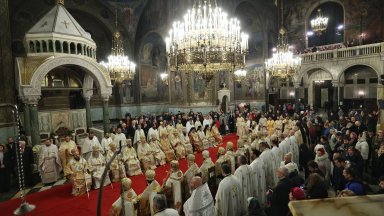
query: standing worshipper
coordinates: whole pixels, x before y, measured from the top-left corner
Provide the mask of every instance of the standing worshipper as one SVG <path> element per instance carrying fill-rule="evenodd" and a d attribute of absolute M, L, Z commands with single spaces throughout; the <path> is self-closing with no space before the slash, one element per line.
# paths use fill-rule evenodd
<path fill-rule="evenodd" d="M 314 161 L 317 163 L 319 168 L 324 175 L 325 182 L 327 187 L 330 185 L 331 169 L 331 162 L 328 157 L 328 155 L 325 150 L 324 147 L 319 147 L 316 152 L 316 156 Z"/>
<path fill-rule="evenodd" d="M 251 177 L 254 178 L 253 183 L 254 181 L 254 185 L 253 189 L 254 189 L 252 196 L 254 197 L 258 197 L 260 200 L 261 205 L 264 206 L 266 202 L 266 180 L 265 173 L 264 164 L 263 160 L 259 158 L 261 152 L 255 148 L 253 148 L 252 147 L 250 156 L 252 161 L 250 165 L 251 169 L 252 167 L 252 172 L 253 172 Z"/>
<path fill-rule="evenodd" d="M 191 187 L 190 189 L 192 177 L 193 178 L 198 172 L 199 174 L 199 168 L 195 162 L 195 155 L 191 154 L 190 153 L 187 157 L 188 167 L 187 171 L 184 173 L 185 183 L 185 187 L 184 193 L 186 197 L 189 197 L 191 193 Z"/>
<path fill-rule="evenodd" d="M 224 178 L 220 183 L 215 198 L 216 202 L 215 207 L 215 215 L 222 216 L 234 216 L 243 215 L 245 212 L 243 202 L 246 201 L 241 199 L 243 199 L 241 190 L 242 190 L 240 181 L 235 176 L 231 174 L 231 170 L 230 166 L 226 163 L 221 163 L 221 171 Z"/>
<path fill-rule="evenodd" d="M 66 170 L 65 168 L 69 162 L 73 157 L 73 156 L 71 153 L 73 149 L 77 149 L 76 143 L 73 141 L 71 139 L 69 134 L 66 134 L 63 142 L 61 142 L 59 149 L 59 154 L 62 165 L 62 167 L 64 170 L 64 176 L 67 176 Z"/>
<path fill-rule="evenodd" d="M 82 157 L 79 155 L 81 155 L 78 149 L 72 149 L 71 152 L 74 158 L 69 161 L 69 162 L 65 168 L 66 169 L 65 173 L 67 173 L 67 177 L 70 181 L 72 184 L 72 195 L 75 196 L 79 196 L 84 194 L 90 190 L 92 185 L 92 181 L 91 176 L 88 172 L 88 164 L 86 160 Z"/>
<path fill-rule="evenodd" d="M 242 155 L 237 158 L 237 163 L 239 167 L 236 170 L 234 174 L 240 182 L 241 186 L 241 191 L 243 203 L 245 210 L 247 207 L 247 202 L 244 201 L 253 196 L 255 182 L 254 181 L 252 168 L 247 164 L 247 158 L 243 155 Z"/>
<path fill-rule="evenodd" d="M 26 142 L 22 140 L 20 140 L 19 143 L 19 152 L 17 152 L 22 159 L 23 163 L 23 167 L 22 168 L 24 172 L 24 178 L 25 184 L 29 187 L 33 186 L 32 170 L 32 166 L 34 163 L 34 158 L 32 149 L 30 146 L 26 146 Z"/>
<path fill-rule="evenodd" d="M 123 148 L 126 144 L 126 139 L 127 139 L 125 134 L 123 133 L 122 132 L 122 128 L 117 128 L 117 133 L 115 134 L 113 142 L 116 144 L 117 148 L 120 148 L 120 143 L 121 141 L 121 145 Z"/>
<path fill-rule="evenodd" d="M 163 195 L 158 194 L 154 196 L 153 201 L 153 212 L 155 213 L 154 216 L 179 216 L 179 215 L 178 211 L 172 208 L 167 208 L 167 201 L 165 196 Z"/>
<path fill-rule="evenodd" d="M 190 186 L 193 190 L 190 198 L 185 202 L 183 207 L 185 215 L 186 216 L 213 216 L 215 213 L 214 201 L 212 195 L 208 186 L 207 183 L 203 184 L 202 180 L 200 177 L 196 176 L 194 177 L 193 177 L 191 181 Z"/>
<path fill-rule="evenodd" d="M 284 156 L 282 152 L 278 146 L 278 142 L 277 138 L 275 139 L 271 139 L 271 144 L 272 148 L 271 151 L 272 153 L 275 157 L 276 161 L 276 167 L 279 167 L 280 165 L 280 163 Z"/>
<path fill-rule="evenodd" d="M 113 141 L 112 137 L 111 139 L 111 134 L 109 133 L 105 133 L 105 135 L 102 139 L 101 141 L 101 145 L 103 150 L 102 152 L 106 153 L 105 154 L 110 150 L 109 146 Z"/>
<path fill-rule="evenodd" d="M 174 208 L 179 212 L 181 212 L 182 208 L 182 189 L 183 173 L 179 168 L 179 162 L 175 160 L 174 160 L 172 161 L 171 162 L 171 173 L 168 179 L 166 181 L 164 178 L 165 185 L 166 187 L 171 188 L 172 188 L 173 194 L 173 208 Z"/>
<path fill-rule="evenodd" d="M 271 188 L 276 185 L 277 182 L 276 171 L 277 170 L 276 163 L 277 165 L 276 160 L 274 156 L 269 148 L 267 143 L 265 142 L 261 142 L 259 145 L 260 151 L 262 152 L 260 156 L 260 158 L 263 162 L 265 167 L 266 180 L 267 188 Z"/>
<path fill-rule="evenodd" d="M 40 149 L 39 156 L 38 167 L 42 181 L 42 183 L 46 184 L 56 182 L 60 177 L 60 173 L 62 169 L 61 163 L 58 152 L 58 149 L 56 145 L 53 145 L 50 139 L 46 139 L 43 146 L 42 144 Z"/>
<path fill-rule="evenodd" d="M 140 213 L 143 215 L 153 215 L 155 214 L 153 210 L 153 199 L 156 194 L 160 192 L 160 185 L 155 179 L 155 171 L 150 169 L 145 172 L 146 182 L 146 187 L 145 189 L 139 197 L 140 207 Z"/>
<path fill-rule="evenodd" d="M 133 144 L 134 148 L 137 149 L 137 143 L 140 139 L 141 136 L 144 136 L 145 138 L 145 134 L 143 128 L 142 130 L 140 123 L 137 127 L 137 128 L 134 133 Z"/>
<path fill-rule="evenodd" d="M 5 192 L 9 191 L 11 180 L 10 176 L 12 172 L 12 165 L 11 152 L 8 152 L 6 146 L 2 144 L 0 144 L 0 192 Z"/>
<path fill-rule="evenodd" d="M 208 181 L 209 177 L 208 169 L 215 166 L 215 165 L 212 161 L 210 157 L 210 154 L 208 150 L 204 150 L 202 153 L 203 158 L 204 160 L 201 166 L 200 165 L 200 170 L 202 177 L 203 183 L 206 183 Z"/>
<path fill-rule="evenodd" d="M 92 153 L 93 147 L 97 146 L 100 149 L 102 149 L 101 145 L 97 137 L 95 137 L 93 132 L 90 131 L 88 136 L 84 141 L 84 143 L 82 147 L 82 151 L 83 157 L 87 160 L 88 160 Z"/>
<path fill-rule="evenodd" d="M 94 184 L 94 189 L 97 189 L 103 186 L 101 185 L 102 175 L 105 169 L 106 161 L 106 160 L 102 154 L 100 154 L 100 150 L 98 146 L 94 146 L 90 158 L 88 159 L 89 169 L 92 175 L 93 180 Z M 107 175 L 105 179 L 104 186 L 109 184 L 111 183 L 110 180 L 109 176 Z"/>
<path fill-rule="evenodd" d="M 109 215 L 114 216 L 137 216 L 137 209 L 136 211 L 134 205 L 137 201 L 138 197 L 136 193 L 131 187 L 132 181 L 128 178 L 126 177 L 121 180 L 121 184 L 123 192 L 123 193 L 112 205 L 111 214 Z"/>
<path fill-rule="evenodd" d="M 271 198 L 270 216 L 284 216 L 288 214 L 289 208 L 288 210 L 289 195 L 291 188 L 291 184 L 289 179 L 288 178 L 288 169 L 284 167 L 277 169 L 277 176 L 279 180 L 278 184 L 276 186 L 273 190 L 269 190 L 268 193 L 272 193 Z"/>
<path fill-rule="evenodd" d="M 289 134 L 290 144 L 290 152 L 292 152 L 293 159 L 292 157 L 292 159 L 294 163 L 299 164 L 299 147 L 296 140 L 295 134 L 295 130 L 290 130 Z"/>

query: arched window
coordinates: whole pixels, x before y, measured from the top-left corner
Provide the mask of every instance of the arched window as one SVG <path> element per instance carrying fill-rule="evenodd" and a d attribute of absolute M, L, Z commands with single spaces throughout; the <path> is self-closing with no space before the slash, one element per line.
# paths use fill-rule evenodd
<path fill-rule="evenodd" d="M 71 53 L 69 51 L 68 42 L 64 41 L 63 44 L 63 53 Z"/>
<path fill-rule="evenodd" d="M 42 45 L 43 49 L 42 52 L 48 52 L 48 46 L 47 41 L 42 41 Z"/>
<path fill-rule="evenodd" d="M 75 51 L 76 48 L 74 43 L 72 43 L 74 42 L 70 43 L 70 53 L 72 54 L 76 54 L 76 49 Z"/>
<path fill-rule="evenodd" d="M 81 44 L 77 44 L 77 54 L 79 54 L 83 55 L 83 52 Z"/>
<path fill-rule="evenodd" d="M 34 53 L 35 51 L 35 43 L 34 45 L 33 41 L 29 41 L 29 52 Z"/>
<path fill-rule="evenodd" d="M 53 42 L 54 41 L 50 40 L 48 42 L 48 52 L 54 52 L 53 47 Z"/>
<path fill-rule="evenodd" d="M 315 8 L 311 13 L 307 21 L 307 27 L 308 47 L 316 47 L 333 44 L 342 43 L 344 42 L 344 11 L 343 6 L 338 3 L 334 2 L 326 2 L 321 4 Z M 327 29 L 319 34 L 313 31 L 311 25 L 311 21 L 317 17 L 319 8 L 323 16 L 328 18 L 328 22 Z"/>
<path fill-rule="evenodd" d="M 38 53 L 42 52 L 40 45 L 40 41 L 35 41 L 36 48 L 36 52 Z"/>
<path fill-rule="evenodd" d="M 62 53 L 63 52 L 61 46 L 61 42 L 57 40 L 56 42 L 55 40 L 55 48 L 56 52 Z"/>

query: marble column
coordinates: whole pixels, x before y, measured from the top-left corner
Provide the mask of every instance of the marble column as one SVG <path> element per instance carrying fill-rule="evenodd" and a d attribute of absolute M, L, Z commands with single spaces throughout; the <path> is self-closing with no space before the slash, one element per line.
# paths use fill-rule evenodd
<path fill-rule="evenodd" d="M 91 104 L 90 102 L 91 98 L 89 97 L 84 97 L 85 101 L 86 116 L 87 128 L 91 128 L 92 127 L 92 123 L 91 108 Z"/>
<path fill-rule="evenodd" d="M 332 109 L 333 111 L 337 111 L 339 103 L 339 87 L 340 89 L 339 82 L 337 81 L 332 81 L 333 92 L 332 99 Z"/>
<path fill-rule="evenodd" d="M 24 124 L 23 126 L 25 133 L 26 136 L 31 136 L 31 131 L 30 114 L 30 109 L 28 103 L 24 103 L 23 106 L 24 104 Z"/>
<path fill-rule="evenodd" d="M 38 115 L 38 110 L 37 106 L 39 98 L 39 97 L 30 96 L 26 96 L 28 99 L 29 106 L 30 120 L 30 125 L 32 145 L 37 145 L 41 143 L 40 140 L 40 133 Z"/>
<path fill-rule="evenodd" d="M 109 131 L 110 127 L 109 110 L 109 106 L 108 101 L 109 103 L 109 96 L 103 96 L 103 123 L 104 133 L 107 133 Z"/>

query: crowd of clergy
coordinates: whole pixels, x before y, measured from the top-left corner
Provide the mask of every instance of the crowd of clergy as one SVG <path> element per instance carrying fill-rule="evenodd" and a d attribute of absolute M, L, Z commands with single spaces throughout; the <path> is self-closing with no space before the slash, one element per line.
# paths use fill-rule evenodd
<path fill-rule="evenodd" d="M 72 184 L 72 195 L 77 196 L 85 194 L 90 190 L 106 186 L 114 182 L 120 182 L 123 191 L 111 208 L 110 215 L 210 215 L 225 216 L 258 215 L 285 216 L 290 214 L 288 206 L 289 201 L 308 199 L 327 198 L 329 189 L 333 188 L 338 196 L 366 195 L 366 190 L 362 180 L 380 182 L 381 189 L 378 193 L 384 193 L 384 135 L 382 131 L 375 132 L 376 128 L 372 128 L 363 113 L 353 113 L 324 121 L 312 112 L 304 111 L 290 115 L 270 111 L 266 113 L 244 109 L 230 115 L 235 117 L 234 126 L 238 138 L 236 148 L 232 141 L 224 142 L 218 128 L 223 128 L 224 121 L 219 121 L 219 115 L 212 113 L 205 116 L 191 112 L 182 116 L 159 116 L 150 120 L 146 117 L 133 118 L 129 116 L 123 121 L 100 141 L 91 131 L 81 146 L 77 145 L 68 134 L 58 148 L 48 138 L 41 147 L 38 162 L 42 182 L 48 184 L 53 183 L 59 179 L 61 171 Z M 137 194 L 131 186 L 132 182 L 129 177 L 144 173 L 147 187 L 141 194 Z M 155 168 L 170 162 L 170 170 L 161 186 L 155 179 Z M 188 170 L 184 173 L 180 170 L 178 159 L 187 158 Z M 195 162 L 196 152 L 202 152 L 203 162 L 200 168 Z M 218 147 L 217 160 L 212 161 L 209 148 Z M 112 159 L 109 173 L 102 182 L 102 176 L 107 164 Z"/>

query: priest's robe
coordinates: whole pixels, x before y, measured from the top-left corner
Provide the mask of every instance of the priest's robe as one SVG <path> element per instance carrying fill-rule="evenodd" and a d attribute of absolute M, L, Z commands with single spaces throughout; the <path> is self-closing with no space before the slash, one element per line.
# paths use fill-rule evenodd
<path fill-rule="evenodd" d="M 94 189 L 96 189 L 100 188 L 101 185 L 102 175 L 105 169 L 106 160 L 105 160 L 104 156 L 100 154 L 97 156 L 95 156 L 92 154 L 89 159 L 88 161 L 89 169 L 91 172 L 94 184 Z M 110 184 L 111 182 L 109 176 L 110 175 L 107 175 L 104 182 L 104 186 Z"/>
<path fill-rule="evenodd" d="M 266 190 L 267 188 L 266 183 L 266 179 L 264 167 L 264 163 L 262 159 L 258 158 L 257 157 L 250 165 L 250 166 L 252 169 L 253 174 L 252 175 L 254 184 L 252 196 L 258 198 L 261 205 L 264 205 L 266 202 Z"/>
<path fill-rule="evenodd" d="M 101 145 L 104 153 L 107 154 L 107 153 L 110 149 L 109 145 L 113 142 L 113 139 L 110 137 L 106 138 L 104 137 L 101 141 Z"/>
<path fill-rule="evenodd" d="M 276 160 L 270 149 L 266 149 L 261 153 L 260 158 L 264 163 L 265 168 L 264 168 L 266 175 L 266 180 L 267 188 L 272 188 L 277 184 L 278 180 L 277 175 L 276 177 L 276 172 L 278 168 L 277 166 L 276 168 Z"/>
<path fill-rule="evenodd" d="M 200 167 L 200 170 L 203 183 L 206 183 L 208 180 L 209 176 L 208 169 L 215 166 L 216 165 L 212 162 L 211 158 L 206 158 L 208 159 L 205 159 Z"/>
<path fill-rule="evenodd" d="M 165 186 L 168 187 L 172 187 L 173 193 L 173 208 L 177 210 L 178 210 L 179 214 L 182 208 L 182 190 L 183 172 L 180 170 L 171 173 L 169 178 L 167 180 Z"/>
<path fill-rule="evenodd" d="M 203 145 L 200 139 L 199 138 L 198 134 L 196 132 L 192 132 L 189 134 L 190 142 L 194 147 L 194 150 L 198 152 L 204 151 L 203 150 Z"/>
<path fill-rule="evenodd" d="M 283 159 L 284 161 L 284 156 L 282 152 L 279 147 L 274 146 L 271 150 L 272 153 L 275 157 L 276 167 L 280 167 L 280 163 Z"/>
<path fill-rule="evenodd" d="M 138 143 L 137 152 L 139 160 L 141 161 L 143 165 L 143 170 L 152 169 L 154 170 L 156 168 L 155 161 L 153 154 L 150 147 L 147 142 L 142 143 L 140 140 Z"/>
<path fill-rule="evenodd" d="M 213 197 L 207 184 L 205 183 L 199 187 L 194 190 L 193 191 L 190 198 L 185 202 L 183 207 L 185 216 L 211 216 L 215 215 L 215 210 Z"/>
<path fill-rule="evenodd" d="M 133 189 L 131 189 L 129 190 L 124 192 L 123 195 L 118 198 L 112 205 L 112 207 L 111 216 L 137 216 L 137 212 L 134 207 L 134 205 L 138 198 L 137 195 Z M 123 199 L 123 204 L 122 202 Z"/>
<path fill-rule="evenodd" d="M 115 141 L 113 141 L 116 145 L 118 149 L 120 145 L 120 141 L 121 141 L 121 145 L 122 147 L 126 146 L 126 137 L 124 133 L 120 133 L 115 134 L 115 135 L 113 139 Z"/>
<path fill-rule="evenodd" d="M 206 150 L 210 147 L 209 144 L 209 142 L 203 131 L 200 130 L 196 133 L 198 133 L 199 138 L 202 142 L 203 146 L 203 149 Z"/>
<path fill-rule="evenodd" d="M 62 165 L 62 167 L 64 170 L 64 176 L 66 176 L 69 174 L 67 173 L 65 168 L 69 162 L 73 157 L 72 153 L 71 155 L 71 150 L 73 149 L 77 149 L 77 147 L 74 141 L 71 140 L 68 142 L 65 141 L 60 144 L 59 150 L 59 154 Z"/>
<path fill-rule="evenodd" d="M 154 129 L 152 126 L 148 131 L 147 136 L 147 141 L 149 142 L 152 138 L 152 134 L 155 134 L 157 140 L 159 140 L 159 138 L 160 138 L 158 129 Z"/>
<path fill-rule="evenodd" d="M 160 138 L 160 147 L 161 149 L 164 153 L 166 157 L 166 161 L 169 162 L 173 160 L 175 160 L 176 156 L 174 151 L 167 137 L 165 136 Z"/>
<path fill-rule="evenodd" d="M 190 142 L 190 140 L 188 136 L 189 135 L 184 135 L 181 131 L 179 138 L 180 136 L 180 139 L 184 146 L 185 147 L 186 155 L 191 154 L 193 154 L 193 148 Z"/>
<path fill-rule="evenodd" d="M 41 149 L 39 153 L 39 159 L 38 166 L 40 174 L 42 181 L 42 183 L 51 183 L 57 181 L 60 177 L 60 173 L 62 169 L 62 167 L 58 152 L 58 149 L 56 145 L 50 144 L 52 145 L 41 145 Z"/>
<path fill-rule="evenodd" d="M 281 151 L 283 155 L 283 157 L 289 152 L 290 152 L 291 149 L 290 144 L 290 140 L 288 137 L 286 138 L 280 142 L 279 147 L 279 148 Z M 280 159 L 282 160 L 285 158 Z"/>
<path fill-rule="evenodd" d="M 91 175 L 87 172 L 88 168 L 88 164 L 86 160 L 83 158 L 81 156 L 79 161 L 73 159 L 67 164 L 66 168 L 66 172 L 69 176 L 70 180 L 72 183 L 72 195 L 77 196 L 83 195 L 84 194 L 88 191 L 89 191 L 92 185 L 92 182 Z"/>
<path fill-rule="evenodd" d="M 212 136 L 214 137 L 216 142 L 219 144 L 221 144 L 223 140 L 223 139 L 218 129 L 214 124 L 211 129 Z"/>
<path fill-rule="evenodd" d="M 160 184 L 155 180 L 153 180 L 145 189 L 140 196 L 139 200 L 140 204 L 140 211 L 141 215 L 145 216 L 149 215 L 153 216 L 155 214 L 153 211 L 153 198 L 156 194 L 160 192 L 160 188 L 161 188 Z"/>
<path fill-rule="evenodd" d="M 292 156 L 293 163 L 294 162 L 296 162 L 294 163 L 299 164 L 299 146 L 298 146 L 296 141 L 296 137 L 294 135 L 289 137 L 291 145 L 290 146 L 290 150 L 292 153 L 293 158 Z"/>
<path fill-rule="evenodd" d="M 173 147 L 176 153 L 177 158 L 180 159 L 184 159 L 186 153 L 185 148 L 180 139 L 179 138 L 178 134 L 170 134 L 169 136 L 169 140 Z"/>
<path fill-rule="evenodd" d="M 134 136 L 133 142 L 134 146 L 137 146 L 137 142 L 140 141 L 140 137 L 144 136 L 145 138 L 145 134 L 143 129 L 136 129 Z"/>
<path fill-rule="evenodd" d="M 94 146 L 95 147 L 99 147 L 100 151 L 101 150 L 103 149 L 101 145 L 96 136 L 95 136 L 91 139 L 90 139 L 87 137 L 84 141 L 83 145 L 81 147 L 81 152 L 83 156 L 87 161 L 91 155 Z"/>
<path fill-rule="evenodd" d="M 245 212 L 243 201 L 244 202 L 242 195 L 241 188 L 241 184 L 237 178 L 233 175 L 229 175 L 224 178 L 220 183 L 216 194 L 215 201 L 216 199 L 215 210 L 216 216 L 242 216 Z"/>
<path fill-rule="evenodd" d="M 184 192 L 187 198 L 188 197 L 189 197 L 191 193 L 191 189 L 190 184 L 192 179 L 196 174 L 200 172 L 200 170 L 196 163 L 192 163 L 194 164 L 190 165 L 186 172 L 184 174 Z"/>
<path fill-rule="evenodd" d="M 151 140 L 151 143 L 150 141 L 149 145 L 153 153 L 154 159 L 155 157 L 156 165 L 164 165 L 166 162 L 166 157 L 163 151 L 161 150 L 159 141 L 157 140 Z"/>
<path fill-rule="evenodd" d="M 138 160 L 136 152 L 134 148 L 132 147 L 128 147 L 123 149 L 123 159 L 126 169 L 128 177 L 129 176 L 133 176 L 142 174 L 140 163 L 140 161 Z"/>
<path fill-rule="evenodd" d="M 110 180 L 113 182 L 117 182 L 121 180 L 119 179 L 122 178 L 126 177 L 125 164 L 124 166 L 123 160 L 123 156 L 119 155 L 112 161 L 110 169 L 111 171 L 111 176 Z M 112 157 L 114 153 L 110 149 L 106 154 L 106 161 L 109 161 Z M 141 171 L 140 172 L 141 174 Z"/>
<path fill-rule="evenodd" d="M 234 152 L 229 150 L 226 152 L 226 156 L 230 161 L 231 169 L 231 173 L 234 174 L 236 169 L 236 156 Z"/>
<path fill-rule="evenodd" d="M 240 182 L 241 186 L 241 190 L 242 198 L 243 202 L 242 202 L 244 209 L 247 209 L 247 202 L 245 202 L 248 198 L 253 196 L 254 188 L 254 178 L 252 178 L 252 176 L 253 172 L 251 167 L 249 165 L 245 164 L 246 165 L 242 165 L 237 168 L 234 174 Z"/>

